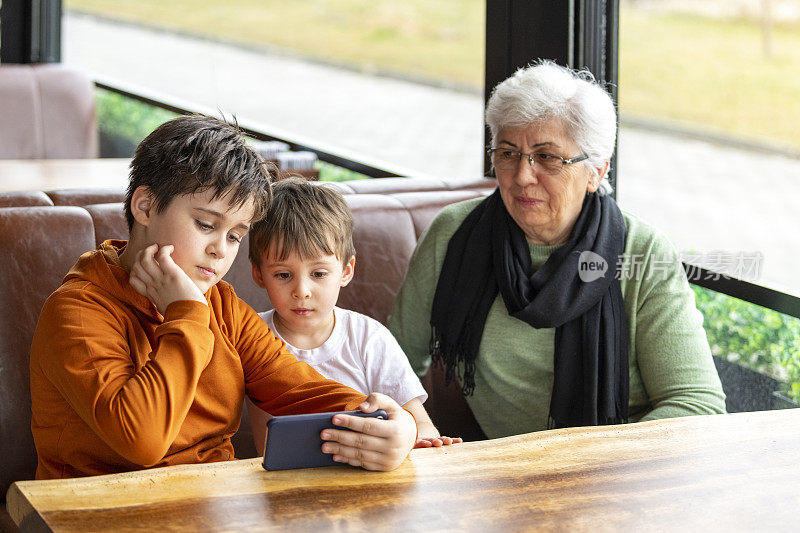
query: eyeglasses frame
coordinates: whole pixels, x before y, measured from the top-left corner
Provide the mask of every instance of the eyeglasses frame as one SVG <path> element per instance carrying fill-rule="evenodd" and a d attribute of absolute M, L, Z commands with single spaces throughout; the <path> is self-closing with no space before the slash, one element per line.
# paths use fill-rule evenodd
<path fill-rule="evenodd" d="M 488 147 L 487 151 L 492 157 L 495 151 L 504 150 L 520 154 L 520 160 L 522 160 L 522 156 L 526 156 L 530 165 L 535 168 L 535 162 L 532 155 L 544 153 L 562 160 L 562 168 L 567 165 L 583 161 L 589 158 L 588 154 L 583 154 L 569 158 L 565 158 L 559 155 L 546 152 L 537 152 L 525 153 L 507 148 L 497 147 Z"/>

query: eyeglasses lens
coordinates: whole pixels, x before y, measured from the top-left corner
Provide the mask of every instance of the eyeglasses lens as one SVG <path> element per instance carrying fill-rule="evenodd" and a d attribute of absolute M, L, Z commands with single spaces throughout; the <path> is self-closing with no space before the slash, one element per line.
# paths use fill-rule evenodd
<path fill-rule="evenodd" d="M 508 150 L 496 150 L 493 152 L 495 168 L 502 170 L 513 170 L 518 167 L 520 159 L 523 158 L 527 161 L 533 160 L 534 166 L 542 172 L 550 174 L 556 174 L 560 172 L 562 167 L 562 160 L 558 157 L 551 154 L 543 153 L 533 153 L 529 156 L 516 151 Z"/>

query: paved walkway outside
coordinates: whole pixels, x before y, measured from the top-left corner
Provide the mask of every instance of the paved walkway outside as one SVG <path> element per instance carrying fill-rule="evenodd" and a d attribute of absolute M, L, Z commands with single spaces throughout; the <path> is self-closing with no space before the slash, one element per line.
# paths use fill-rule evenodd
<path fill-rule="evenodd" d="M 320 144 L 421 172 L 447 177 L 469 177 L 481 174 L 483 152 L 482 97 L 391 79 L 375 77 L 291 58 L 273 56 L 232 46 L 66 13 L 63 20 L 63 62 L 156 90 L 259 122 L 269 131 L 278 130 L 317 140 Z M 707 254 L 715 251 L 763 253 L 762 277 L 800 289 L 800 235 L 796 205 L 800 199 L 800 160 L 733 148 L 635 129 L 622 128 L 619 140 L 619 173 L 622 181 L 617 195 L 621 206 L 664 230 L 681 249 Z"/>

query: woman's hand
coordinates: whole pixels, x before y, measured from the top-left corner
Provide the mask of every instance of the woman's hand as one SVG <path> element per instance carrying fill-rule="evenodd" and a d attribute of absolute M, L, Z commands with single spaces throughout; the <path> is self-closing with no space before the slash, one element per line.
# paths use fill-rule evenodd
<path fill-rule="evenodd" d="M 333 423 L 351 430 L 324 429 L 321 434 L 322 439 L 326 441 L 322 446 L 322 451 L 333 455 L 334 460 L 370 470 L 390 471 L 398 467 L 405 459 L 416 441 L 417 430 L 413 416 L 389 397 L 378 393 L 372 393 L 359 407 L 363 412 L 370 413 L 378 409 L 384 409 L 388 416 L 388 420 L 340 415 L 334 416 Z"/>

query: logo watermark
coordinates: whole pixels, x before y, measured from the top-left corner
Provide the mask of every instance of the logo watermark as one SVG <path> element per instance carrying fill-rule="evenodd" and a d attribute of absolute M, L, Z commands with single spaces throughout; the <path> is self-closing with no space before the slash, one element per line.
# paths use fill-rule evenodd
<path fill-rule="evenodd" d="M 743 252 L 714 251 L 703 254 L 693 253 L 680 253 L 680 260 L 688 265 L 687 276 L 690 281 L 727 279 L 732 277 L 738 279 L 748 281 L 758 281 L 761 277 L 764 255 L 760 252 Z M 700 270 L 705 268 L 706 272 Z"/>
<path fill-rule="evenodd" d="M 578 273 L 581 281 L 589 283 L 603 277 L 608 269 L 608 263 L 602 256 L 590 251 L 582 251 L 579 256 L 579 266 Z"/>
<path fill-rule="evenodd" d="M 618 256 L 613 274 L 617 280 L 641 280 L 658 276 L 664 279 L 684 271 L 689 281 L 713 280 L 733 278 L 749 281 L 756 281 L 760 278 L 764 256 L 761 252 L 739 252 L 714 251 L 705 253 L 691 253 L 669 254 L 662 256 L 650 254 L 623 254 Z M 609 270 L 608 262 L 601 256 L 590 251 L 583 251 L 578 256 L 578 274 L 581 281 L 588 283 L 604 277 Z M 688 265 L 685 270 L 680 262 Z"/>

